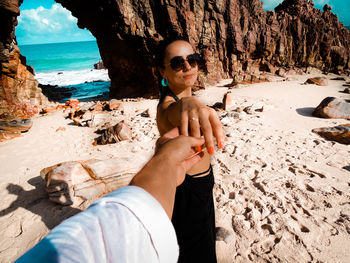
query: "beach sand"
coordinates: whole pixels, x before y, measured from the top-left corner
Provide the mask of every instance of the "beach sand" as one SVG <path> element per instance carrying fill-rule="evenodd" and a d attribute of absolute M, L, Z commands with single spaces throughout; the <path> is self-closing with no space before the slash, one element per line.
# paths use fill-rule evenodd
<path fill-rule="evenodd" d="M 219 262 L 348 262 L 350 255 L 350 146 L 328 141 L 311 132 L 313 128 L 333 126 L 350 122 L 346 120 L 316 118 L 311 115 L 313 109 L 326 97 L 331 96 L 350 99 L 350 94 L 341 93 L 345 82 L 332 80 L 333 75 L 326 76 L 329 80 L 329 86 L 301 85 L 312 75 L 294 75 L 289 82 L 277 77 L 271 82 L 243 86 L 230 90 L 225 87 L 232 80 L 224 80 L 219 84 L 197 92 L 197 96 L 209 106 L 222 101 L 224 93 L 230 91 L 236 106 L 263 106 L 263 112 L 236 115 L 231 111 L 218 112 L 223 124 L 227 139 L 224 150 L 217 149 L 212 161 L 216 183 L 214 189 L 216 212 L 216 225 L 227 230 L 226 241 L 217 241 L 217 257 Z M 75 126 L 65 113 L 58 111 L 48 115 L 36 117 L 32 128 L 23 136 L 0 144 L 0 197 L 2 201 L 0 205 L 0 262 L 11 262 L 37 243 L 56 225 L 66 218 L 80 211 L 77 207 L 63 207 L 50 202 L 45 191 L 45 185 L 40 176 L 41 169 L 65 161 L 127 157 L 135 157 L 143 161 L 149 159 L 154 151 L 154 144 L 159 135 L 155 121 L 156 100 L 123 101 L 124 114 L 115 116 L 116 119 L 124 119 L 132 130 L 134 139 L 113 144 L 92 146 L 92 142 L 98 137 L 95 128 Z M 143 117 L 140 113 L 150 108 L 151 117 Z"/>

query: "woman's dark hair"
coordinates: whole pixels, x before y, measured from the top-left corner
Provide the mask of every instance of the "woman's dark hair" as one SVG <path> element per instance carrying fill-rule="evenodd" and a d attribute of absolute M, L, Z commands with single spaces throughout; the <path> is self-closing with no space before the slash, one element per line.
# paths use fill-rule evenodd
<path fill-rule="evenodd" d="M 175 41 L 180 40 L 187 41 L 187 40 L 177 37 L 173 38 L 169 38 L 159 41 L 157 47 L 155 57 L 155 64 L 157 68 L 163 68 L 165 67 L 164 62 L 165 55 L 165 51 L 168 45 Z M 165 97 L 168 93 L 168 89 L 167 88 L 162 86 L 161 83 L 162 77 L 160 73 L 158 72 L 157 71 L 158 81 L 158 85 L 160 94 L 159 103 L 159 105 L 163 101 Z"/>
<path fill-rule="evenodd" d="M 164 65 L 165 51 L 168 45 L 175 41 L 179 40 L 188 41 L 182 38 L 176 37 L 174 38 L 169 38 L 159 41 L 157 47 L 156 51 L 155 60 L 156 67 L 164 68 Z"/>

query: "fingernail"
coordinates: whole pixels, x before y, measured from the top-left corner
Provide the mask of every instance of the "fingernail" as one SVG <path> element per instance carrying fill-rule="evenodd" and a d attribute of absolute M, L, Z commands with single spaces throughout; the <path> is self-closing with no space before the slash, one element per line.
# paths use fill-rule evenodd
<path fill-rule="evenodd" d="M 220 141 L 218 143 L 218 147 L 221 149 L 225 148 L 224 147 L 224 143 Z"/>
<path fill-rule="evenodd" d="M 197 146 L 196 148 L 197 152 L 202 152 L 201 146 Z"/>
<path fill-rule="evenodd" d="M 208 149 L 208 153 L 211 155 L 215 154 L 214 153 L 214 148 L 213 147 L 209 147 Z"/>

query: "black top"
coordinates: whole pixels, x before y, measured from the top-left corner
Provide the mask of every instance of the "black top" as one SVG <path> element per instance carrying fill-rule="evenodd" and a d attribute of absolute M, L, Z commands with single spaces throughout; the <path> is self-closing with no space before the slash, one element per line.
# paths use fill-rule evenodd
<path fill-rule="evenodd" d="M 164 87 L 164 89 L 163 87 L 160 95 L 159 104 L 161 104 L 164 100 L 166 96 L 171 96 L 176 102 L 180 100 L 168 87 Z"/>

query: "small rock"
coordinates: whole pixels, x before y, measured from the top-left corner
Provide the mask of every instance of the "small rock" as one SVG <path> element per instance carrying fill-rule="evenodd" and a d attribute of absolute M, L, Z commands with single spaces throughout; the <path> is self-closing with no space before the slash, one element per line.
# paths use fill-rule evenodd
<path fill-rule="evenodd" d="M 61 131 L 65 131 L 66 129 L 67 128 L 61 126 L 61 127 L 58 128 L 57 127 L 56 132 Z"/>
<path fill-rule="evenodd" d="M 150 117 L 149 109 L 148 109 L 144 111 L 140 114 L 142 117 L 146 117 L 146 118 Z"/>
<path fill-rule="evenodd" d="M 281 77 L 285 77 L 286 76 L 286 72 L 285 69 L 281 68 L 277 70 L 276 73 L 277 75 Z"/>
<path fill-rule="evenodd" d="M 111 99 L 113 100 L 110 100 L 108 104 L 109 108 L 111 111 L 116 110 L 118 110 L 121 105 L 121 101 L 115 99 Z"/>
<path fill-rule="evenodd" d="M 106 67 L 104 65 L 103 61 L 99 61 L 98 63 L 94 64 L 94 68 L 98 70 L 102 69 L 106 69 Z"/>
<path fill-rule="evenodd" d="M 314 77 L 316 78 L 311 78 L 307 79 L 307 81 L 303 84 L 313 84 L 321 86 L 328 86 L 328 79 L 325 77 Z"/>
<path fill-rule="evenodd" d="M 109 127 L 103 131 L 103 133 L 101 137 L 101 144 L 103 145 L 109 143 L 115 143 L 124 140 L 131 140 L 132 136 L 132 133 L 128 125 L 123 121 L 121 121 L 116 125 L 112 127 Z"/>
<path fill-rule="evenodd" d="M 232 237 L 232 233 L 226 229 L 222 227 L 217 227 L 215 228 L 216 234 L 216 241 L 223 241 L 227 244 L 231 241 Z"/>
<path fill-rule="evenodd" d="M 223 109 L 226 110 L 230 110 L 235 104 L 232 99 L 231 94 L 230 92 L 229 92 L 225 94 L 223 98 Z"/>
<path fill-rule="evenodd" d="M 79 100 L 75 99 L 68 99 L 65 104 L 65 105 L 70 107 L 76 110 L 79 110 L 81 106 L 80 107 L 80 103 Z"/>
<path fill-rule="evenodd" d="M 92 115 L 91 120 L 91 122 L 88 122 L 88 126 L 91 127 L 96 127 L 103 124 L 104 123 L 108 120 L 109 116 L 109 114 L 105 114 L 103 113 L 101 114 L 96 114 Z"/>
<path fill-rule="evenodd" d="M 254 114 L 254 111 L 252 107 L 250 106 L 244 108 L 244 112 L 245 112 L 250 115 Z"/>
<path fill-rule="evenodd" d="M 345 88 L 344 91 L 344 93 L 346 93 L 350 94 L 350 88 Z"/>

